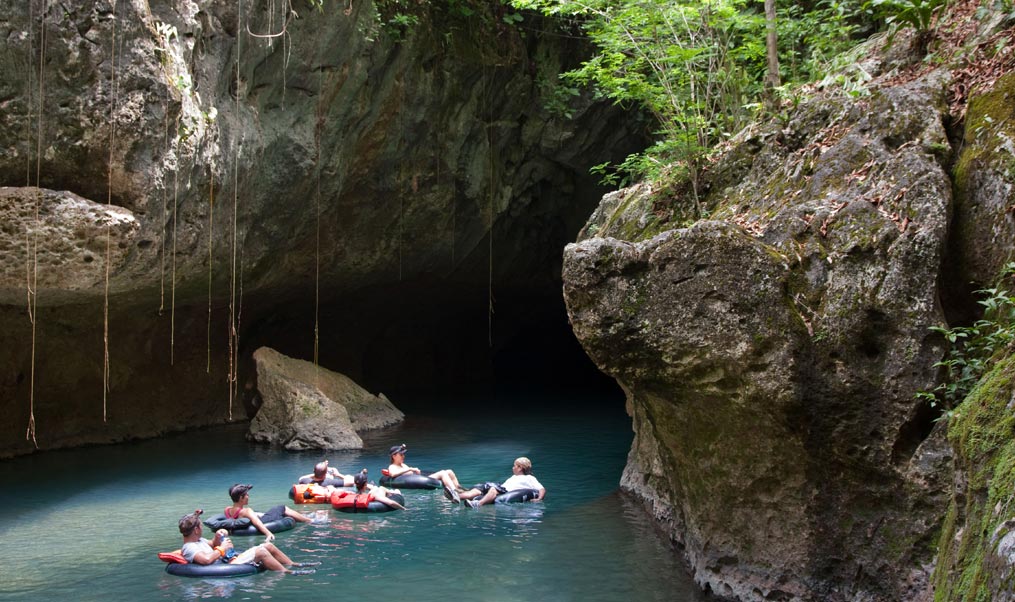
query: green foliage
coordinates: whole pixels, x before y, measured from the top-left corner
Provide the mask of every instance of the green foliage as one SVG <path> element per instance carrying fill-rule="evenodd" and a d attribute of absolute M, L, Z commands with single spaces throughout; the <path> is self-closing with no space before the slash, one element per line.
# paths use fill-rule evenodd
<path fill-rule="evenodd" d="M 599 94 L 622 104 L 638 104 L 652 113 L 658 121 L 661 142 L 651 150 L 652 160 L 629 159 L 623 167 L 641 170 L 631 175 L 648 178 L 658 164 L 676 162 L 690 179 L 696 199 L 699 177 L 709 150 L 752 117 L 744 98 L 761 91 L 761 81 L 753 75 L 764 69 L 763 21 L 744 0 L 512 0 L 515 8 L 540 10 L 549 15 L 577 21 L 599 51 L 578 68 L 563 75 L 572 84 L 593 86 Z"/>
<path fill-rule="evenodd" d="M 934 15 L 946 6 L 948 0 L 871 0 L 870 5 L 874 12 L 888 24 L 897 24 L 901 28 L 912 27 L 918 32 L 928 31 Z"/>
<path fill-rule="evenodd" d="M 573 100 L 580 96 L 581 92 L 577 86 L 568 84 L 555 75 L 548 75 L 541 72 L 536 75 L 537 86 L 540 92 L 540 96 L 543 100 L 543 106 L 549 113 L 571 119 L 573 115 Z"/>
<path fill-rule="evenodd" d="M 872 12 L 863 6 L 861 0 L 822 0 L 809 10 L 797 2 L 783 2 L 778 5 L 779 17 L 777 23 L 779 46 L 780 73 L 784 82 L 797 83 L 823 79 L 829 70 L 829 65 L 841 54 L 853 46 L 857 38 L 868 35 L 872 30 Z"/>
<path fill-rule="evenodd" d="M 395 41 L 404 41 L 420 22 L 417 3 L 407 0 L 379 0 L 375 5 L 381 31 Z"/>
<path fill-rule="evenodd" d="M 996 550 L 997 541 L 994 535 L 1001 524 L 1013 517 L 1015 485 L 1015 416 L 1009 406 L 1013 387 L 1012 376 L 1015 372 L 1015 354 L 1001 358 L 976 386 L 963 403 L 961 411 L 948 425 L 948 438 L 956 452 L 955 463 L 964 476 L 964 486 L 953 494 L 951 506 L 943 524 L 934 576 L 935 602 L 980 601 L 1011 598 L 992 586 L 990 569 L 986 562 Z"/>
<path fill-rule="evenodd" d="M 1002 285 L 976 291 L 982 298 L 978 302 L 983 308 L 983 317 L 970 326 L 952 328 L 932 327 L 934 331 L 942 334 L 951 346 L 945 358 L 935 365 L 945 369 L 945 381 L 930 392 L 920 392 L 916 396 L 930 401 L 932 407 L 942 402 L 947 410 L 944 417 L 951 417 L 953 409 L 965 398 L 981 378 L 993 365 L 999 353 L 1010 349 L 1015 341 L 1015 295 Z M 1015 262 L 1009 262 L 1002 271 L 1002 282 L 1015 276 Z"/>
<path fill-rule="evenodd" d="M 702 174 L 715 147 L 756 117 L 763 105 L 764 81 L 767 70 L 765 42 L 766 26 L 760 3 L 746 0 L 510 0 L 514 8 L 536 10 L 580 26 L 598 49 L 592 58 L 561 77 L 572 85 L 593 87 L 597 94 L 620 104 L 645 108 L 656 118 L 658 142 L 640 156 L 630 157 L 620 166 L 599 165 L 595 171 L 607 182 L 621 183 L 632 179 L 681 178 L 690 185 L 691 198 L 696 210 L 703 211 L 699 197 Z M 858 0 L 823 0 L 803 4 L 782 0 L 777 25 L 782 80 L 790 85 L 821 77 L 829 59 L 848 48 L 870 28 L 871 15 Z"/>

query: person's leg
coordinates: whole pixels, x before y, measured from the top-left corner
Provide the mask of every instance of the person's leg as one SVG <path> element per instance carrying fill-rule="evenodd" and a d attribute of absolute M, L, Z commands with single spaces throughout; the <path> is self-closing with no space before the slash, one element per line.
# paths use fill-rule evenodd
<path fill-rule="evenodd" d="M 256 562 L 262 565 L 268 570 L 283 572 L 287 571 L 286 570 L 285 566 L 276 559 L 269 551 L 265 549 L 264 545 L 272 545 L 270 544 L 264 544 L 256 548 L 254 559 Z"/>
<path fill-rule="evenodd" d="M 310 522 L 311 519 L 305 516 L 301 513 L 293 510 L 285 506 L 285 516 L 291 517 L 298 522 Z"/>
<path fill-rule="evenodd" d="M 294 562 L 283 552 L 273 544 L 267 543 L 263 545 L 264 549 L 277 561 L 284 565 L 290 565 Z"/>
<path fill-rule="evenodd" d="M 472 488 L 465 491 L 459 493 L 459 497 L 462 499 L 467 500 L 475 498 L 480 496 L 484 493 L 480 490 L 475 488 Z"/>
<path fill-rule="evenodd" d="M 445 469 L 429 475 L 430 477 L 438 479 L 446 486 L 453 491 L 458 491 L 462 488 L 453 470 Z"/>
<path fill-rule="evenodd" d="M 495 499 L 499 492 L 496 487 L 490 487 L 480 500 L 475 504 L 479 506 L 488 504 L 493 503 Z"/>

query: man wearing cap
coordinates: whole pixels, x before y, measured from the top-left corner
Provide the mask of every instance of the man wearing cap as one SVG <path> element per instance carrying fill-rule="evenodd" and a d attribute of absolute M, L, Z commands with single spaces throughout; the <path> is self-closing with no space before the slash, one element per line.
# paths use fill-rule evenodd
<path fill-rule="evenodd" d="M 407 450 L 407 445 L 403 443 L 391 447 L 389 451 L 391 462 L 387 470 L 389 475 L 393 479 L 403 474 L 422 474 L 419 468 L 407 466 L 404 461 Z M 426 476 L 439 480 L 443 484 L 445 496 L 456 504 L 459 500 L 459 492 L 465 490 L 460 484 L 455 473 L 450 469 L 443 469 Z"/>
<path fill-rule="evenodd" d="M 512 476 L 502 483 L 488 482 L 478 485 L 460 494 L 461 499 L 467 507 L 476 508 L 494 502 L 497 495 L 521 489 L 530 489 L 539 491 L 537 496 L 529 501 L 534 502 L 541 502 L 545 496 L 546 490 L 531 472 L 533 463 L 526 457 L 519 457 L 514 462 L 512 468 Z"/>
<path fill-rule="evenodd" d="M 310 474 L 300 477 L 298 481 L 301 484 L 309 484 L 313 483 L 321 486 L 348 487 L 354 486 L 354 476 L 341 474 L 338 470 L 328 465 L 328 460 L 325 459 L 314 466 L 314 472 Z"/>
<path fill-rule="evenodd" d="M 292 573 L 288 566 L 304 566 L 295 563 L 272 543 L 265 543 L 251 548 L 239 554 L 236 553 L 225 529 L 219 529 L 211 541 L 201 537 L 203 527 L 200 517 L 203 511 L 199 509 L 179 519 L 179 529 L 184 539 L 181 553 L 188 562 L 204 565 L 208 565 L 219 561 L 231 564 L 249 564 L 262 565 L 269 570 Z"/>

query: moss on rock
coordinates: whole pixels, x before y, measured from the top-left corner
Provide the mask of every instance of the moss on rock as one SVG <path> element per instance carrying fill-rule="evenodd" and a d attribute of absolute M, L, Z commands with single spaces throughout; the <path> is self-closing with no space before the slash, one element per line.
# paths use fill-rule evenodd
<path fill-rule="evenodd" d="M 935 600 L 941 602 L 966 602 L 1010 599 L 1014 596 L 1015 558 L 997 555 L 999 539 L 1015 528 L 1015 452 L 1015 413 L 1011 407 L 1015 386 L 1015 354 L 998 362 L 958 408 L 949 426 L 949 439 L 955 447 L 957 468 L 965 479 L 965 487 L 956 492 L 943 526 L 935 575 Z"/>

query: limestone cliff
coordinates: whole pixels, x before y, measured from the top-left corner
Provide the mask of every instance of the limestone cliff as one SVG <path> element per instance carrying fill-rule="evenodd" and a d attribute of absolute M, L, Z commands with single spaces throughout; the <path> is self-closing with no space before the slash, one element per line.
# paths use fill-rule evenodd
<path fill-rule="evenodd" d="M 929 598 L 938 534 L 950 498 L 953 454 L 937 409 L 914 395 L 937 384 L 945 340 L 929 328 L 946 324 L 942 286 L 966 275 L 956 265 L 978 265 L 973 277 L 985 283 L 1012 254 L 1010 199 L 1012 177 L 994 149 L 1004 144 L 995 127 L 967 137 L 957 164 L 948 130 L 958 120 L 956 91 L 969 89 L 950 68 L 908 67 L 874 41 L 857 54 L 861 71 L 874 77 L 858 96 L 819 92 L 775 120 L 744 131 L 708 172 L 704 205 L 708 218 L 684 224 L 688 198 L 643 184 L 607 195 L 575 243 L 565 250 L 564 293 L 573 329 L 594 361 L 623 386 L 636 433 L 621 486 L 646 500 L 682 549 L 699 584 L 719 595 L 740 600 L 915 600 Z M 989 102 L 990 94 L 980 103 L 1010 111 L 1011 103 Z M 955 246 L 954 228 L 964 232 Z"/>
<path fill-rule="evenodd" d="M 0 393 L 0 456 L 31 451 L 34 443 L 24 437 L 33 407 L 40 448 L 122 439 L 245 417 L 253 373 L 250 353 L 264 343 L 310 360 L 315 352 L 315 302 L 332 304 L 321 350 L 338 358 L 329 365 L 357 375 L 368 369 L 362 355 L 394 325 L 427 325 L 426 320 L 409 320 L 410 312 L 439 308 L 462 289 L 482 291 L 484 311 L 493 286 L 557 289 L 560 244 L 577 230 L 598 195 L 587 166 L 631 151 L 643 136 L 610 105 L 574 96 L 564 108 L 577 119 L 549 112 L 556 74 L 582 55 L 581 45 L 561 37 L 524 35 L 488 6 L 470 16 L 442 3 L 412 6 L 412 26 L 396 26 L 389 5 L 369 2 L 230 2 L 222 0 L 136 0 L 63 4 L 35 1 L 0 6 L 0 184 Z M 381 355 L 390 373 L 426 374 L 438 340 L 431 332 L 425 342 L 404 337 L 420 368 L 402 367 Z M 408 310 L 395 304 L 411 281 L 430 284 Z M 109 392 L 103 401 L 105 339 L 109 339 Z M 235 330 L 241 347 L 227 346 Z M 306 334 L 294 345 L 294 328 Z M 240 388 L 230 404 L 229 386 Z"/>

